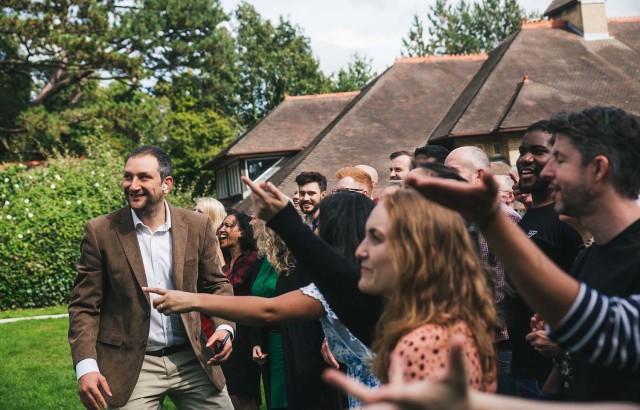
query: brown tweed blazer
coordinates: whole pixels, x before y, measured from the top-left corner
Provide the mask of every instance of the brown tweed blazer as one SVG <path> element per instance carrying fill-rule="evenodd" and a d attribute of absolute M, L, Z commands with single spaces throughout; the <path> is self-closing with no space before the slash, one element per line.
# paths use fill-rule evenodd
<path fill-rule="evenodd" d="M 129 206 L 108 214 L 91 220 L 86 223 L 81 244 L 81 255 L 77 263 L 77 276 L 69 309 L 69 339 L 74 367 L 81 359 L 96 358 L 100 371 L 110 385 L 113 397 L 103 396 L 113 406 L 120 407 L 127 402 L 135 386 L 143 363 L 150 326 L 150 302 L 148 296 L 140 288 L 147 285 L 143 262 Z M 177 290 L 212 293 L 220 295 L 233 295 L 232 287 L 223 273 L 216 252 L 218 242 L 210 219 L 204 215 L 178 208 L 169 205 L 172 224 L 173 282 Z M 211 349 L 203 349 L 204 343 L 200 340 L 201 324 L 199 313 L 193 312 L 180 315 L 194 351 L 212 382 L 219 390 L 225 386 L 225 380 L 219 366 L 209 366 L 205 363 L 212 355 Z M 212 317 L 215 327 L 224 323 L 234 326 L 233 323 Z"/>

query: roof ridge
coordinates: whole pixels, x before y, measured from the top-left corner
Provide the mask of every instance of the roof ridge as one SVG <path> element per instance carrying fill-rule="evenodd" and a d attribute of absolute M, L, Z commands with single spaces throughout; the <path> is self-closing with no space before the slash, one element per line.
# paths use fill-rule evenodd
<path fill-rule="evenodd" d="M 354 96 L 360 93 L 360 90 L 353 91 L 342 92 L 328 93 L 318 94 L 302 95 L 294 96 L 285 94 L 285 100 L 302 99 L 323 98 L 342 97 L 346 97 L 352 95 Z"/>
<path fill-rule="evenodd" d="M 640 16 L 629 16 L 627 17 L 616 17 L 608 18 L 607 21 L 609 23 L 615 23 L 613 24 L 620 23 L 633 23 L 640 22 Z"/>
<path fill-rule="evenodd" d="M 296 154 L 278 171 L 269 177 L 268 181 L 279 187 L 315 148 L 324 138 L 351 110 L 361 99 L 365 97 L 372 88 L 376 85 L 380 78 L 390 71 L 391 66 L 382 73 L 377 76 L 363 87 L 361 91 L 350 101 L 344 107 L 325 128 L 320 131 L 307 145 L 304 149 Z"/>
<path fill-rule="evenodd" d="M 523 88 L 525 84 L 531 82 L 527 74 L 525 74 L 522 80 L 516 84 L 515 88 L 510 97 L 508 102 L 499 118 L 497 122 L 490 131 L 494 132 L 500 128 L 500 126 L 504 121 L 514 104 Z"/>
<path fill-rule="evenodd" d="M 526 30 L 536 29 L 553 28 L 564 28 L 568 23 L 564 20 L 556 20 L 552 19 L 544 20 L 524 20 L 523 18 L 522 22 L 521 29 Z"/>
<path fill-rule="evenodd" d="M 395 60 L 395 63 L 410 63 L 431 62 L 435 62 L 449 60 L 473 61 L 482 60 L 488 58 L 488 53 L 473 53 L 471 54 L 459 54 L 437 55 L 418 57 L 402 57 Z"/>
<path fill-rule="evenodd" d="M 449 107 L 427 138 L 427 143 L 434 140 L 444 137 L 437 134 L 445 131 L 440 128 L 445 128 L 446 122 L 450 122 L 445 135 L 449 135 L 469 107 L 470 104 L 483 86 L 491 73 L 501 61 L 504 55 L 521 31 L 522 30 L 518 30 L 498 44 L 489 54 L 487 59 L 482 64 L 468 82 L 457 98 Z M 460 112 L 456 114 L 453 110 L 458 106 L 462 106 Z M 479 80 L 478 85 L 474 82 L 477 78 Z M 467 91 L 470 94 L 467 99 Z"/>

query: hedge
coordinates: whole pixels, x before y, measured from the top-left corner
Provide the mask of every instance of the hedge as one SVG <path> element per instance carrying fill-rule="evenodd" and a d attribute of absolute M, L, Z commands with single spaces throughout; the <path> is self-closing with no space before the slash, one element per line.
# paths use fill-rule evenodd
<path fill-rule="evenodd" d="M 68 303 L 76 273 L 75 269 L 84 223 L 91 218 L 110 212 L 125 205 L 125 200 L 121 186 L 123 163 L 123 157 L 106 152 L 89 159 L 65 158 L 48 161 L 44 166 L 29 168 L 21 164 L 10 166 L 0 171 L 0 260 L 0 310 L 58 305 Z M 175 205 L 191 207 L 191 196 L 186 192 L 179 192 L 168 199 Z"/>

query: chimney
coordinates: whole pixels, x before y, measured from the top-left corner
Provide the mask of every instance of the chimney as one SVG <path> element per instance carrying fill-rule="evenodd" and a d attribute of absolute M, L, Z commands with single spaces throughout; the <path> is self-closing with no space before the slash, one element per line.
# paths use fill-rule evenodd
<path fill-rule="evenodd" d="M 545 12 L 544 15 L 553 20 L 562 20 L 567 22 L 569 28 L 585 38 L 585 40 L 599 40 L 612 38 L 608 32 L 608 26 L 604 0 L 553 0 Z"/>

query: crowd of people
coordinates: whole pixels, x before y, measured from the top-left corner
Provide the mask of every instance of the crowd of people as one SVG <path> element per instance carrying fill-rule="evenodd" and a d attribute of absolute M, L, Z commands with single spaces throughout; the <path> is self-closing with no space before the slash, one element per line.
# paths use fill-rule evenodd
<path fill-rule="evenodd" d="M 560 114 L 527 127 L 521 142 L 515 172 L 492 176 L 490 158 L 476 145 L 449 149 L 432 145 L 389 154 L 389 181 L 382 190 L 376 169 L 367 165 L 348 165 L 335 171 L 337 182 L 329 191 L 326 176 L 312 170 L 295 177 L 297 188 L 290 198 L 271 183 L 241 178 L 251 191 L 252 214 L 226 209 L 214 198 L 199 198 L 192 213 L 172 206 L 164 198 L 173 185 L 170 159 L 160 148 L 145 146 L 133 152 L 125 162 L 123 187 L 129 206 L 86 223 L 70 312 L 69 336 L 80 398 L 87 408 L 155 409 L 168 395 L 180 408 L 258 409 L 261 374 L 268 409 L 412 408 L 464 409 L 557 408 L 640 409 L 640 180 L 640 119 L 617 108 L 596 107 L 577 112 Z"/>

